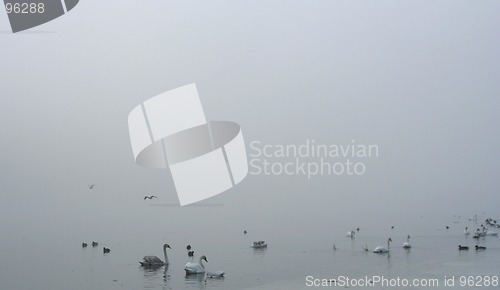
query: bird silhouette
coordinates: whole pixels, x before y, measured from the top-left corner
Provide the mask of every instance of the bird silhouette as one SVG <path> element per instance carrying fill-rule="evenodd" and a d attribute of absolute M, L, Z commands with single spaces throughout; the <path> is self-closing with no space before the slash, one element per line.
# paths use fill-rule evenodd
<path fill-rule="evenodd" d="M 153 195 L 150 196 L 146 196 L 145 195 L 144 200 L 148 199 L 159 198 Z"/>
<path fill-rule="evenodd" d="M 108 248 L 104 247 L 103 249 L 103 253 L 110 253 L 111 250 Z"/>
<path fill-rule="evenodd" d="M 89 189 L 92 189 L 90 190 L 94 189 L 95 185 L 96 184 L 90 184 L 92 185 L 88 185 Z"/>

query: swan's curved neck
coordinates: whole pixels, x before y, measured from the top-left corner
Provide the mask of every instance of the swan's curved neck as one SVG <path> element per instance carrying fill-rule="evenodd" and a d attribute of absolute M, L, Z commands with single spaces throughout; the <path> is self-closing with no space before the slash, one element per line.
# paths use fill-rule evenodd
<path fill-rule="evenodd" d="M 204 269 L 205 269 L 203 262 L 203 260 L 200 256 L 199 262 L 200 266 Z"/>
<path fill-rule="evenodd" d="M 167 254 L 167 250 L 166 252 L 167 247 L 164 246 L 163 249 L 164 252 L 165 264 L 169 264 L 168 256 Z"/>
<path fill-rule="evenodd" d="M 388 246 L 387 248 L 389 251 L 390 245 L 391 240 L 389 238 L 388 240 Z"/>

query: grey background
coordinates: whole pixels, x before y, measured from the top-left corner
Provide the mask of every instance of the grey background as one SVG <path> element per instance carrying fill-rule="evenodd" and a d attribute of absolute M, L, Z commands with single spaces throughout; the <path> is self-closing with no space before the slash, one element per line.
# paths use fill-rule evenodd
<path fill-rule="evenodd" d="M 0 13 L 1 46 L 0 67 L 1 105 L 0 228 L 14 242 L 28 235 L 33 238 L 74 236 L 84 240 L 105 235 L 109 228 L 126 232 L 155 230 L 155 226 L 133 222 L 137 217 L 167 218 L 171 207 L 152 207 L 141 199 L 147 194 L 159 195 L 158 204 L 172 205 L 178 202 L 168 171 L 141 168 L 134 163 L 128 136 L 127 117 L 130 110 L 145 100 L 164 91 L 196 82 L 208 120 L 230 120 L 240 124 L 247 144 L 254 140 L 272 144 L 303 144 L 307 138 L 320 143 L 346 144 L 354 140 L 358 143 L 379 145 L 380 157 L 367 161 L 367 172 L 363 177 L 327 176 L 314 178 L 279 176 L 249 176 L 238 186 L 206 202 L 206 206 L 215 205 L 207 219 L 223 216 L 235 224 L 247 220 L 259 209 L 260 218 L 254 226 L 266 226 L 267 218 L 285 222 L 289 213 L 297 217 L 294 228 L 301 224 L 300 219 L 330 213 L 355 221 L 390 220 L 428 215 L 472 215 L 480 212 L 498 219 L 499 158 L 500 56 L 498 1 L 266 1 L 83 1 L 69 13 L 36 29 L 16 34 L 11 34 L 6 14 Z M 193 209 L 181 220 L 189 224 L 202 218 Z M 86 185 L 97 183 L 91 192 Z"/>

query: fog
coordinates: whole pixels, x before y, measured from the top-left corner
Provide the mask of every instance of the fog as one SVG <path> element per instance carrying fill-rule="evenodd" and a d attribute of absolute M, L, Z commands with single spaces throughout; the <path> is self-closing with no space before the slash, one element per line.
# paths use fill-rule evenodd
<path fill-rule="evenodd" d="M 500 40 L 498 36 L 500 2 L 494 1 L 262 1 L 82 1 L 69 13 L 51 22 L 24 32 L 12 34 L 6 14 L 0 12 L 0 83 L 1 163 L 0 224 L 9 244 L 25 238 L 64 240 L 68 237 L 84 240 L 106 237 L 108 231 L 141 235 L 155 229 L 156 224 L 145 224 L 149 220 L 169 220 L 170 227 L 204 231 L 200 221 L 221 221 L 238 230 L 248 227 L 266 232 L 276 230 L 266 226 L 270 221 L 284 225 L 293 217 L 293 225 L 279 229 L 285 233 L 293 228 L 309 226 L 311 220 L 322 220 L 320 226 L 337 219 L 367 226 L 372 218 L 385 221 L 413 220 L 421 216 L 439 216 L 443 222 L 453 215 L 471 216 L 477 214 L 498 218 L 499 195 L 500 125 Z M 379 156 L 363 159 L 367 170 L 361 175 L 316 175 L 309 179 L 303 175 L 249 175 L 237 186 L 217 196 L 190 207 L 179 207 L 172 178 L 168 170 L 142 168 L 134 163 L 128 132 L 127 116 L 135 106 L 159 93 L 195 82 L 208 120 L 229 120 L 241 125 L 247 148 L 253 140 L 265 144 L 300 145 L 311 139 L 320 144 L 377 144 Z M 144 201 L 143 196 L 153 194 L 158 200 Z M 170 220 L 171 212 L 183 218 Z M 87 184 L 97 184 L 92 191 Z"/>

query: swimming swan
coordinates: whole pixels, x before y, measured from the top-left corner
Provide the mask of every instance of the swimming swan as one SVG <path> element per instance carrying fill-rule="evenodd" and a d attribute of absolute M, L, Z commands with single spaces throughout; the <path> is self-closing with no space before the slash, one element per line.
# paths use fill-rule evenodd
<path fill-rule="evenodd" d="M 378 246 L 372 251 L 375 253 L 388 253 L 389 251 L 390 246 L 390 242 L 392 242 L 392 240 L 393 239 L 389 238 L 387 244 L 387 248 L 386 248 L 382 246 Z"/>
<path fill-rule="evenodd" d="M 403 248 L 407 249 L 411 248 L 411 245 L 409 241 L 410 239 L 410 235 L 407 236 L 407 240 L 405 243 L 404 241 Z"/>
<path fill-rule="evenodd" d="M 203 274 L 205 273 L 205 269 L 204 265 L 202 261 L 208 262 L 208 261 L 205 255 L 204 255 L 200 257 L 199 262 L 200 263 L 189 262 L 185 265 L 184 269 L 186 273 L 186 275 Z"/>
<path fill-rule="evenodd" d="M 167 266 L 169 263 L 169 262 L 166 250 L 167 248 L 171 249 L 171 248 L 168 244 L 164 244 L 163 246 L 163 250 L 164 254 L 165 262 L 164 262 L 156 256 L 144 256 L 143 261 L 140 261 L 141 266 L 148 267 L 158 267 L 162 266 L 166 264 Z"/>

